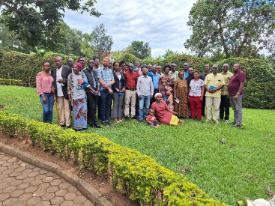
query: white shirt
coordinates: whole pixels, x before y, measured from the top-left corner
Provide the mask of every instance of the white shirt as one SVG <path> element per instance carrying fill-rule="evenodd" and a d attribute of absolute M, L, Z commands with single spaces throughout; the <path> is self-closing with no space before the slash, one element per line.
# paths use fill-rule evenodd
<path fill-rule="evenodd" d="M 56 80 L 57 92 L 57 96 L 59 97 L 63 97 L 64 95 L 62 90 L 62 86 L 63 84 L 58 82 L 58 80 L 63 79 L 62 76 L 62 65 L 60 68 L 56 70 Z"/>
<path fill-rule="evenodd" d="M 199 97 L 201 96 L 202 88 L 200 87 L 204 86 L 204 81 L 200 79 L 197 80 L 193 79 L 192 79 L 190 83 L 190 89 L 189 96 Z"/>
<path fill-rule="evenodd" d="M 143 75 L 138 78 L 136 89 L 137 87 L 137 92 L 138 96 L 142 95 L 143 96 L 153 96 L 154 92 L 154 88 L 152 80 L 152 78 L 146 75 L 146 76 Z"/>

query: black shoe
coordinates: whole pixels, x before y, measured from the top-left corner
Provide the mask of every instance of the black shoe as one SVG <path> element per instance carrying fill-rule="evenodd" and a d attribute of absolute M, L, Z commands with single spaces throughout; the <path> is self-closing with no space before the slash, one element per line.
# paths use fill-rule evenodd
<path fill-rule="evenodd" d="M 91 127 L 94 128 L 101 128 L 101 126 L 99 126 L 99 125 L 95 123 L 96 124 L 92 124 Z"/>
<path fill-rule="evenodd" d="M 67 126 L 65 125 L 59 125 L 63 128 Z"/>

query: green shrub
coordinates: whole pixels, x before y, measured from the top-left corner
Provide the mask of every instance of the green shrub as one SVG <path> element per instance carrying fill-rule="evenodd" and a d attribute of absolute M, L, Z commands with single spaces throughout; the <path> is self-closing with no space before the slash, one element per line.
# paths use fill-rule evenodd
<path fill-rule="evenodd" d="M 14 134 L 20 135 L 29 136 L 34 145 L 38 145 L 46 150 L 57 153 L 61 157 L 74 160 L 81 167 L 106 176 L 111 180 L 113 187 L 126 195 L 131 199 L 137 201 L 141 205 L 154 205 L 161 206 L 167 205 L 171 206 L 200 205 L 216 206 L 225 204 L 211 198 L 194 184 L 189 182 L 186 178 L 181 175 L 159 165 L 151 158 L 136 151 L 116 144 L 107 139 L 96 134 L 84 133 L 78 133 L 72 130 L 64 130 L 58 126 L 26 119 L 17 115 L 12 115 L 0 111 L 0 131 L 5 135 L 14 137 Z"/>
<path fill-rule="evenodd" d="M 142 62 L 140 61 L 142 60 L 132 54 L 127 52 L 113 52 L 112 56 L 114 60 L 120 62 L 120 61 L 124 61 L 128 63 Z"/>
<path fill-rule="evenodd" d="M 11 85 L 22 86 L 23 84 L 21 80 L 12 79 L 8 79 L 0 78 L 0 85 Z"/>
<path fill-rule="evenodd" d="M 275 72 L 274 65 L 269 61 L 262 59 L 235 58 L 231 58 L 225 59 L 216 63 L 221 66 L 222 64 L 227 63 L 231 66 L 229 67 L 232 68 L 234 63 L 239 63 L 243 69 L 246 73 L 247 77 L 247 81 L 245 85 L 245 91 L 244 96 L 243 103 L 245 107 L 258 108 L 262 108 L 275 109 Z"/>
<path fill-rule="evenodd" d="M 27 54 L 14 51 L 10 51 L 0 50 L 0 78 L 21 80 L 22 81 L 22 85 L 27 86 L 35 86 L 35 78 L 37 73 L 42 70 L 42 65 L 44 61 L 49 61 L 53 66 L 53 63 L 54 57 L 58 55 L 63 57 L 63 62 L 65 62 L 68 57 L 62 54 L 59 54 L 51 52 L 45 53 L 43 56 L 38 54 L 33 53 L 31 54 Z"/>

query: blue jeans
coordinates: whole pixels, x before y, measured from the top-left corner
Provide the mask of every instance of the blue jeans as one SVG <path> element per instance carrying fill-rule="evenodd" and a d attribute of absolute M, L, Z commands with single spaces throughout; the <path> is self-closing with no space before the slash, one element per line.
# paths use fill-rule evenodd
<path fill-rule="evenodd" d="M 139 119 L 140 121 L 146 118 L 146 116 L 147 116 L 150 105 L 150 100 L 151 98 L 149 94 L 149 96 L 145 96 L 141 95 L 140 97 L 139 95 Z"/>
<path fill-rule="evenodd" d="M 105 90 L 102 90 L 100 93 L 100 118 L 102 122 L 108 122 L 110 119 L 111 111 L 112 99 L 112 95 L 107 92 L 109 91 Z"/>
<path fill-rule="evenodd" d="M 44 104 L 42 97 L 42 95 L 40 95 L 40 101 L 42 105 L 43 109 L 43 122 L 50 123 L 52 123 L 53 117 L 53 111 L 54 99 L 54 95 L 52 94 L 45 93 L 44 96 L 46 96 L 46 101 Z"/>

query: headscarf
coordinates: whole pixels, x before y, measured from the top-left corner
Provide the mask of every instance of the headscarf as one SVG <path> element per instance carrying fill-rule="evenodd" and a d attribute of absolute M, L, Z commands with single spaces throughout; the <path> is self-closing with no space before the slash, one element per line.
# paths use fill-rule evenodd
<path fill-rule="evenodd" d="M 162 98 L 162 94 L 160 93 L 156 93 L 154 97 L 155 99 L 159 96 L 161 96 Z"/>

